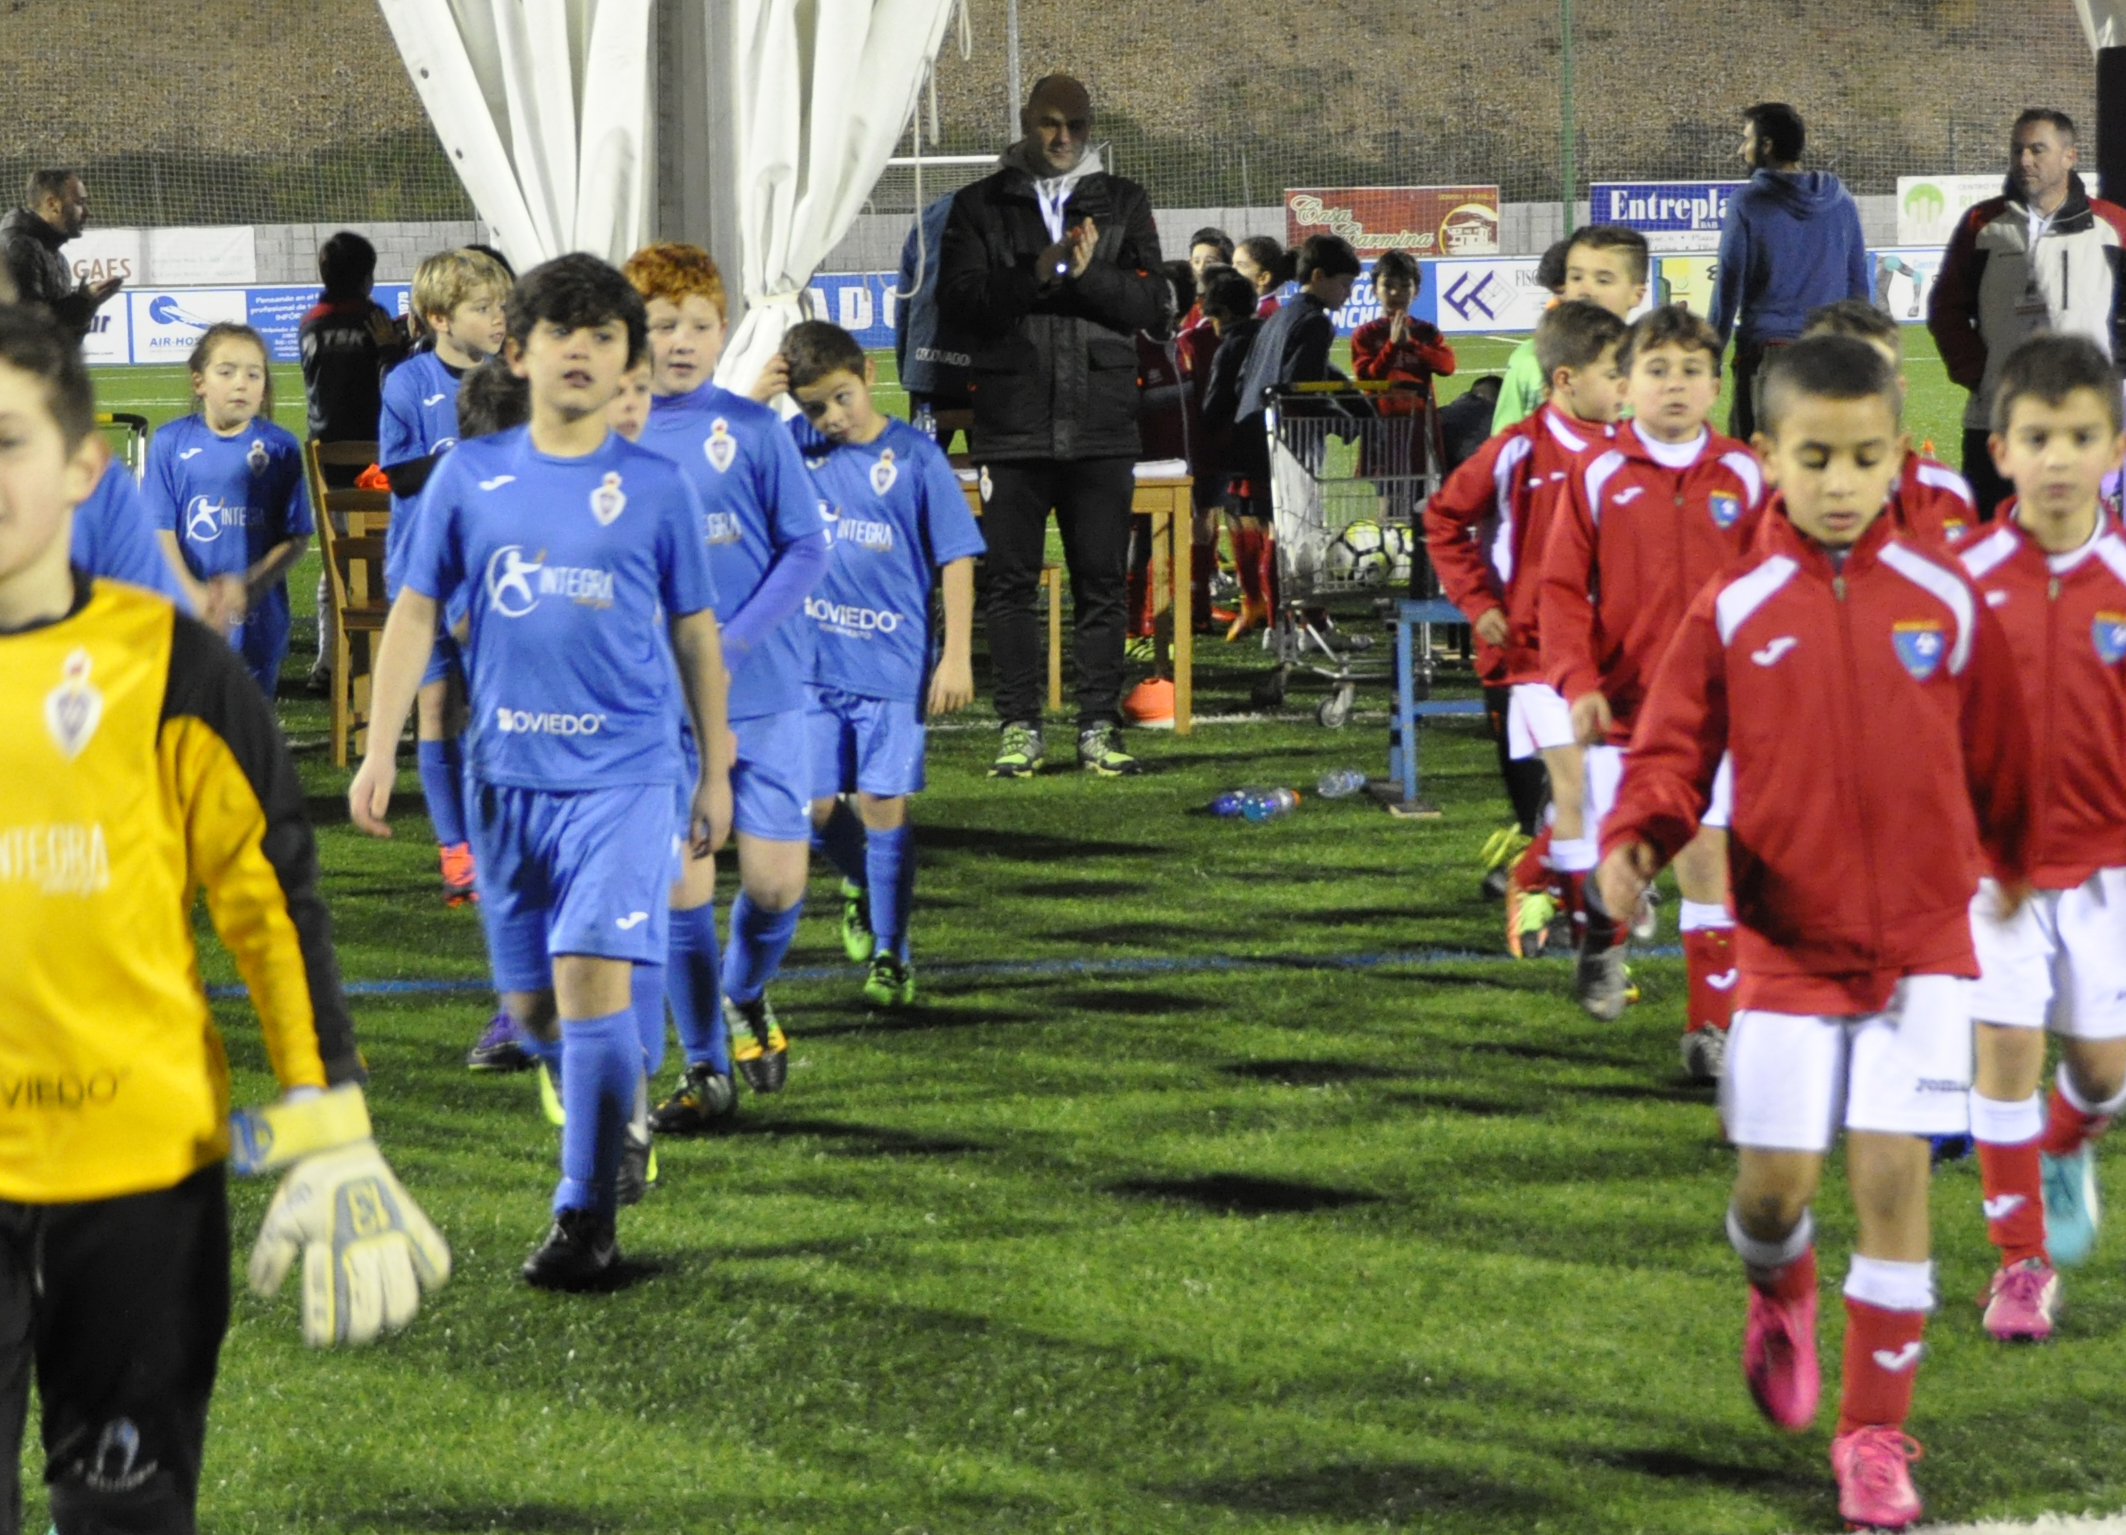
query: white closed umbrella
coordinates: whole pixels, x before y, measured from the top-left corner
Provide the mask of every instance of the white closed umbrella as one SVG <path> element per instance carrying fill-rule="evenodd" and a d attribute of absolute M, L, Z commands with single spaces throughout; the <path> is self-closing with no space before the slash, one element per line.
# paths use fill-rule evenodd
<path fill-rule="evenodd" d="M 938 50 L 956 0 L 708 0 L 732 6 L 735 24 L 736 201 L 741 257 L 738 281 L 747 309 L 717 368 L 717 382 L 742 393 L 751 387 L 787 329 L 801 318 L 802 293 L 820 262 L 851 227 L 911 118 L 926 69 Z"/>
<path fill-rule="evenodd" d="M 455 170 L 503 250 L 521 267 L 579 250 L 621 262 L 646 239 L 649 198 L 651 0 L 378 0 L 411 78 Z"/>
<path fill-rule="evenodd" d="M 2093 50 L 2126 45 L 2126 0 L 2075 0 L 2076 9 Z"/>

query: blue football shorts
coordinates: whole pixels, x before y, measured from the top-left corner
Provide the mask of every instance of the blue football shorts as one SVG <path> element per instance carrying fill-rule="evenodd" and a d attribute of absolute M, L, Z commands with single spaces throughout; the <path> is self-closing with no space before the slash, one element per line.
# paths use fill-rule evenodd
<path fill-rule="evenodd" d="M 810 814 L 810 766 L 807 745 L 807 714 L 801 709 L 731 721 L 738 745 L 732 776 L 735 831 L 764 840 L 809 843 L 812 833 Z"/>
<path fill-rule="evenodd" d="M 554 955 L 583 954 L 638 963 L 663 963 L 667 952 L 667 907 L 679 843 L 670 787 L 662 783 L 577 791 L 553 791 L 470 782 L 466 817 L 477 864 L 481 914 L 496 986 L 508 992 L 550 989 Z"/>
<path fill-rule="evenodd" d="M 810 746 L 813 799 L 819 799 L 858 790 L 884 799 L 918 793 L 925 787 L 926 728 L 913 700 L 879 698 L 814 686 L 808 689 L 807 728 Z"/>

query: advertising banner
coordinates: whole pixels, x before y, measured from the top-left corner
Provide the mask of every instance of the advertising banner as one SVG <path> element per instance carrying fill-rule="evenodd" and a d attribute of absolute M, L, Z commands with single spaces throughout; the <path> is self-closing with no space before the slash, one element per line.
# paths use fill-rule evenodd
<path fill-rule="evenodd" d="M 117 276 L 129 285 L 146 281 L 145 233 L 137 229 L 101 229 L 92 227 L 66 244 L 62 252 L 78 284 L 93 284 Z"/>
<path fill-rule="evenodd" d="M 1535 280 L 1539 262 L 1533 258 L 1512 258 L 1483 261 L 1439 261 L 1426 274 L 1426 287 L 1436 303 L 1436 323 L 1444 333 L 1532 331 L 1553 296 Z"/>
<path fill-rule="evenodd" d="M 1933 246 L 1938 251 L 1947 244 L 1961 215 L 1976 204 L 2001 194 L 2004 179 L 2001 173 L 1939 176 L 1899 176 L 1897 183 L 1897 241 L 1899 246 Z"/>
<path fill-rule="evenodd" d="M 254 231 L 251 226 L 155 228 L 146 232 L 147 280 L 162 288 L 208 284 L 250 285 L 258 280 Z"/>
<path fill-rule="evenodd" d="M 1365 259 L 1392 249 L 1423 257 L 1472 257 L 1494 255 L 1499 251 L 1500 193 L 1495 185 L 1322 189 L 1294 189 L 1285 191 L 1287 245 L 1298 246 L 1310 233 L 1334 233 L 1348 240 Z"/>
<path fill-rule="evenodd" d="M 815 275 L 807 289 L 809 317 L 828 321 L 850 332 L 867 350 L 893 347 L 898 305 L 898 275 L 890 273 L 824 273 Z"/>
<path fill-rule="evenodd" d="M 1703 181 L 1699 182 L 1660 182 L 1594 183 L 1590 189 L 1590 219 L 1592 223 L 1624 225 L 1644 233 L 1654 251 L 1717 251 L 1721 229 L 1731 197 L 1746 181 Z"/>
<path fill-rule="evenodd" d="M 1944 254 L 1942 246 L 1931 244 L 1917 247 L 1870 250 L 1873 302 L 1901 323 L 1916 324 L 1925 322 L 1929 297 Z"/>
<path fill-rule="evenodd" d="M 1653 305 L 1678 304 L 1700 316 L 1709 315 L 1712 303 L 1717 262 L 1714 256 L 1702 254 L 1659 255 L 1655 259 L 1655 275 L 1649 298 Z"/>

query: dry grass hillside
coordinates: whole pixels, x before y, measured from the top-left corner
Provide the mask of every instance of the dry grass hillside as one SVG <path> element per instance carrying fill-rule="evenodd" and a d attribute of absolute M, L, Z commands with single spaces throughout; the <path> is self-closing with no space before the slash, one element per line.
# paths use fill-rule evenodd
<path fill-rule="evenodd" d="M 1090 81 L 1119 161 L 1168 205 L 1274 200 L 1279 187 L 1312 182 L 1499 180 L 1515 198 L 1557 195 L 1559 36 L 1558 0 L 1317 0 L 1279 7 L 1204 0 L 1020 0 L 1024 79 L 1066 68 Z M 446 216 L 464 207 L 370 0 L 0 0 L 0 97 L 15 108 L 0 123 L 0 176 L 51 160 L 95 165 L 106 215 L 146 219 Z M 1727 173 L 1739 106 L 1764 97 L 1793 100 L 1813 124 L 1814 155 L 1863 190 L 1889 190 L 1899 172 L 1991 169 L 2015 109 L 2041 102 L 2089 116 L 2093 70 L 2068 0 L 2017 9 L 1976 0 L 1575 0 L 1580 177 L 1692 177 Z M 946 148 L 994 148 L 1006 133 L 1004 0 L 967 0 L 975 45 L 968 61 L 949 40 L 938 79 Z"/>

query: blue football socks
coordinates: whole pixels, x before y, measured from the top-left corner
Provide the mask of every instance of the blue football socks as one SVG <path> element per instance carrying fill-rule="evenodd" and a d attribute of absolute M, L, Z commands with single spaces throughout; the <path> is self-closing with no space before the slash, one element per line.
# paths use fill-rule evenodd
<path fill-rule="evenodd" d="M 863 885 L 867 880 L 865 830 L 860 819 L 845 800 L 837 799 L 826 823 L 814 829 L 813 848 L 823 854 L 844 879 L 854 884 Z"/>
<path fill-rule="evenodd" d="M 674 909 L 670 912 L 669 955 L 666 983 L 673 1019 L 688 1067 L 705 1066 L 727 1076 L 731 1070 L 728 1035 L 721 1007 L 719 961 L 714 907 L 712 903 L 688 910 Z"/>
<path fill-rule="evenodd" d="M 445 741 L 420 740 L 417 744 L 417 764 L 427 809 L 439 845 L 449 847 L 465 843 L 468 839 L 464 815 L 462 746 L 458 739 Z"/>
<path fill-rule="evenodd" d="M 908 922 L 915 880 L 916 856 L 913 828 L 905 823 L 896 829 L 869 831 L 866 851 L 867 883 L 870 894 L 871 925 L 878 944 L 904 962 L 908 959 Z"/>
<path fill-rule="evenodd" d="M 563 1045 L 559 1038 L 549 1041 L 540 1040 L 520 1024 L 517 1028 L 517 1035 L 527 1053 L 546 1067 L 550 1079 L 558 1091 L 562 1076 L 563 1056 Z"/>
<path fill-rule="evenodd" d="M 666 1047 L 665 1007 L 667 966 L 663 964 L 637 963 L 632 968 L 632 1007 L 646 1073 L 653 1078 L 662 1066 Z"/>
<path fill-rule="evenodd" d="M 635 1106 L 637 1084 L 642 1074 L 640 1043 L 632 1009 L 595 1018 L 562 1022 L 563 1078 L 560 1089 L 566 1115 L 561 1148 L 561 1178 L 552 1201 L 555 1212 L 589 1208 L 609 1217 L 616 1211 L 616 1181 L 624 1131 Z"/>
<path fill-rule="evenodd" d="M 780 913 L 761 910 L 742 890 L 732 903 L 730 925 L 730 944 L 723 961 L 723 993 L 737 1003 L 757 1000 L 776 972 L 796 932 L 803 901 Z"/>

